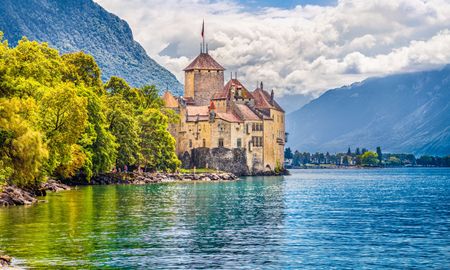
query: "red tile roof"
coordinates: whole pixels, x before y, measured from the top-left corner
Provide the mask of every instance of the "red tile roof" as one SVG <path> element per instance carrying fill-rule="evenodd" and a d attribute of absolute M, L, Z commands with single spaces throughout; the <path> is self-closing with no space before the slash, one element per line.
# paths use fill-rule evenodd
<path fill-rule="evenodd" d="M 271 97 L 269 93 L 266 91 L 259 88 L 258 88 L 252 92 L 252 96 L 254 97 L 255 103 L 255 107 L 258 109 L 271 109 L 269 108 L 275 109 L 279 111 L 284 112 L 284 111 L 278 103 L 274 100 L 271 101 Z"/>
<path fill-rule="evenodd" d="M 191 106 L 187 105 L 186 108 L 187 115 L 186 116 L 188 122 L 203 121 L 208 121 L 209 119 L 209 113 L 208 106 Z"/>
<path fill-rule="evenodd" d="M 241 90 L 241 97 L 245 99 L 251 99 L 252 97 L 251 93 L 250 93 L 240 81 L 236 79 L 231 79 L 231 80 L 227 82 L 227 83 L 221 91 L 219 91 L 214 94 L 212 99 L 227 99 L 231 97 L 231 89 L 234 85 L 236 92 L 239 87 Z"/>
<path fill-rule="evenodd" d="M 177 108 L 178 106 L 178 102 L 176 98 L 168 91 L 166 91 L 163 96 L 162 98 L 164 102 L 165 106 L 165 107 L 172 108 Z"/>
<path fill-rule="evenodd" d="M 190 116 L 197 115 L 204 115 L 208 116 L 209 115 L 209 111 L 208 106 L 186 106 L 186 110 L 188 115 Z"/>
<path fill-rule="evenodd" d="M 225 112 L 227 113 L 218 113 L 216 114 L 217 118 L 219 118 L 225 121 L 230 122 L 239 123 L 243 122 L 238 116 L 233 113 L 229 112 Z"/>
<path fill-rule="evenodd" d="M 257 121 L 261 120 L 259 116 L 252 111 L 247 105 L 243 104 L 236 104 L 236 108 L 239 112 L 239 114 L 243 120 L 250 121 Z"/>
<path fill-rule="evenodd" d="M 184 71 L 197 70 L 219 70 L 221 71 L 225 70 L 221 65 L 212 58 L 209 54 L 205 53 L 202 53 L 196 57 L 184 70 Z"/>

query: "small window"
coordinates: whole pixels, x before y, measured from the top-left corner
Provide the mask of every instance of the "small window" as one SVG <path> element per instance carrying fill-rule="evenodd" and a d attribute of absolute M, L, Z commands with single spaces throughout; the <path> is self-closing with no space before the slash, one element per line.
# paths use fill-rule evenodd
<path fill-rule="evenodd" d="M 218 142 L 218 146 L 220 147 L 224 147 L 224 142 L 222 138 L 219 138 Z"/>
<path fill-rule="evenodd" d="M 242 146 L 242 141 L 239 137 L 237 140 L 237 148 L 241 148 Z"/>
<path fill-rule="evenodd" d="M 207 140 L 203 139 L 203 147 L 206 147 L 206 141 Z"/>
<path fill-rule="evenodd" d="M 192 140 L 189 140 L 189 148 L 192 148 Z"/>

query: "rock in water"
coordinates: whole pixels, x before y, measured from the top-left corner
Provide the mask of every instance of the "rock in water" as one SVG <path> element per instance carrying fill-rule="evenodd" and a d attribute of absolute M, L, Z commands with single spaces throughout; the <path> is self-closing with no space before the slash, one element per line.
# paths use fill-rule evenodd
<path fill-rule="evenodd" d="M 0 206 L 24 205 L 29 205 L 37 202 L 37 199 L 29 192 L 14 186 L 6 186 L 0 194 Z"/>
<path fill-rule="evenodd" d="M 4 255 L 0 255 L 0 267 L 9 267 L 7 266 L 11 265 L 12 259 L 10 256 Z"/>

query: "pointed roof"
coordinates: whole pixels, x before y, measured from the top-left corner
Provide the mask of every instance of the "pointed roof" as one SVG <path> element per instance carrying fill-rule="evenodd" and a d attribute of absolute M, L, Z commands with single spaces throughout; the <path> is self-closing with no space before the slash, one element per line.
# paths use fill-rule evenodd
<path fill-rule="evenodd" d="M 177 99 L 173 96 L 171 92 L 167 91 L 166 91 L 163 96 L 162 99 L 164 101 L 165 107 L 171 108 L 175 108 L 179 106 Z"/>
<path fill-rule="evenodd" d="M 266 91 L 260 88 L 256 88 L 252 93 L 253 98 L 254 96 L 255 103 L 255 107 L 258 109 L 269 109 L 271 108 L 279 111 L 284 112 L 284 111 L 281 107 L 274 99 L 272 101 L 271 95 Z"/>
<path fill-rule="evenodd" d="M 213 95 L 213 99 L 227 99 L 232 96 L 231 95 L 231 88 L 234 86 L 236 90 L 239 89 L 241 90 L 241 94 L 240 97 L 246 99 L 251 99 L 253 98 L 251 94 L 239 80 L 235 79 L 231 79 L 231 80 L 227 82 L 227 83 L 222 90 L 217 92 Z"/>
<path fill-rule="evenodd" d="M 215 60 L 207 53 L 200 53 L 184 70 L 184 71 L 197 70 L 213 70 L 224 71 L 225 69 Z"/>

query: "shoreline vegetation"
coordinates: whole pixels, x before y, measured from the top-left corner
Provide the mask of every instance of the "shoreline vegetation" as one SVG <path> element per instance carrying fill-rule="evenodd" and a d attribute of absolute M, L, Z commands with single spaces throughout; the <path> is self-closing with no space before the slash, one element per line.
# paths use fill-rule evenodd
<path fill-rule="evenodd" d="M 292 152 L 291 148 L 286 148 L 284 154 L 285 160 L 285 167 L 288 169 L 347 169 L 370 168 L 384 168 L 407 167 L 450 167 L 450 155 L 442 157 L 436 156 L 423 155 L 418 158 L 413 154 L 382 153 L 381 147 L 377 147 L 375 151 L 371 151 L 365 148 L 356 148 L 353 153 L 350 146 L 346 152 L 330 154 L 329 152 L 323 153 L 318 152 L 314 153 L 296 151 Z"/>
<path fill-rule="evenodd" d="M 57 179 L 63 182 L 69 179 L 81 179 L 87 183 L 100 175 L 114 171 L 118 168 L 134 168 L 140 171 L 169 173 L 178 171 L 181 163 L 175 152 L 175 140 L 168 131 L 168 125 L 173 121 L 178 121 L 178 115 L 172 110 L 164 108 L 163 103 L 155 86 L 132 87 L 123 78 L 111 77 L 106 83 L 102 82 L 100 69 L 92 56 L 81 52 L 62 54 L 47 44 L 29 40 L 24 37 L 15 47 L 10 47 L 0 31 L 0 191 L 14 187 L 39 195 L 48 179 Z"/>

